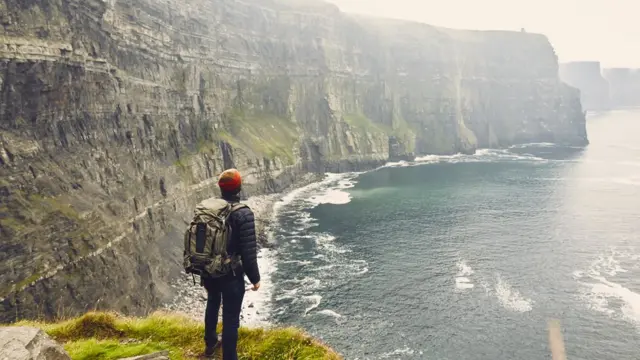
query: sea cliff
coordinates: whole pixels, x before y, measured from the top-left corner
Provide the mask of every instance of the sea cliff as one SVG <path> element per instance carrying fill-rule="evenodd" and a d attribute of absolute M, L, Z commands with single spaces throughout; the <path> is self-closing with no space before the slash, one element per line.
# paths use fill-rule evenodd
<path fill-rule="evenodd" d="M 243 0 L 0 0 L 0 323 L 25 318 L 80 314 L 89 309 L 112 309 L 135 315 L 160 306 L 174 295 L 168 283 L 180 273 L 180 237 L 184 220 L 197 202 L 216 194 L 215 177 L 223 169 L 236 166 L 244 175 L 246 196 L 277 192 L 317 174 L 371 168 L 392 160 L 427 154 L 473 153 L 477 147 L 501 147 L 517 143 L 543 141 L 575 145 L 588 144 L 579 92 L 559 81 L 557 56 L 543 35 L 514 32 L 449 30 L 418 23 L 366 18 L 342 13 L 333 5 L 315 1 Z"/>

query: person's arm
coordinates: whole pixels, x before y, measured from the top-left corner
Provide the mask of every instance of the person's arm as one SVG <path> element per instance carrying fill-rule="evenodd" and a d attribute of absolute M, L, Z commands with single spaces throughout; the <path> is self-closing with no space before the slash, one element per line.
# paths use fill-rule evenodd
<path fill-rule="evenodd" d="M 254 213 L 248 208 L 238 209 L 238 230 L 238 236 L 241 259 L 244 271 L 250 281 L 254 286 L 260 283 L 260 275 L 257 260 L 257 250 L 255 224 Z"/>

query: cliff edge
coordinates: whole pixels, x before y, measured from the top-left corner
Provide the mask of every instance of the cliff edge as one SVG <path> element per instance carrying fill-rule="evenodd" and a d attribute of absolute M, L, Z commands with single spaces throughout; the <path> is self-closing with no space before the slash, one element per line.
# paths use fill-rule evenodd
<path fill-rule="evenodd" d="M 123 359 L 121 360 L 202 359 L 204 325 L 177 313 L 169 313 L 155 312 L 144 318 L 132 318 L 113 313 L 89 312 L 79 317 L 56 322 L 37 322 L 23 321 L 10 327 L 0 327 L 0 334 L 5 335 L 7 342 L 0 341 L 0 356 L 5 355 L 4 359 L 30 358 L 24 354 L 30 352 L 33 359 L 62 360 Z M 274 359 L 337 360 L 343 357 L 317 340 L 295 328 L 251 329 L 239 328 L 238 354 L 241 359 Z M 64 345 L 64 349 L 54 341 Z M 216 358 L 220 357 L 219 350 Z"/>
<path fill-rule="evenodd" d="M 575 145 L 588 143 L 578 91 L 559 81 L 557 57 L 545 36 L 524 33 L 450 30 L 414 23 L 360 17 L 341 13 L 334 5 L 308 0 L 0 0 L 0 323 L 31 317 L 81 313 L 90 308 L 112 309 L 135 314 L 161 305 L 174 295 L 167 282 L 180 273 L 180 235 L 184 220 L 196 203 L 215 194 L 215 176 L 226 167 L 237 167 L 245 175 L 247 195 L 277 192 L 311 174 L 372 168 L 392 159 L 411 158 L 418 154 L 473 153 L 477 147 L 501 147 L 516 143 L 541 141 Z"/>

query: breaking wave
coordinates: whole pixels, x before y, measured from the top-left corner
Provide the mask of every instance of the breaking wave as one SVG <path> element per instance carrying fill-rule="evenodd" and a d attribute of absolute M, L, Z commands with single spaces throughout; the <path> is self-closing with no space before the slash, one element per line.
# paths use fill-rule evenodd
<path fill-rule="evenodd" d="M 589 309 L 606 314 L 612 318 L 625 320 L 640 327 L 640 292 L 630 289 L 625 280 L 620 278 L 637 269 L 640 256 L 633 251 L 620 251 L 612 248 L 608 254 L 600 256 L 592 262 L 589 268 L 585 270 L 577 270 L 573 272 L 573 276 L 581 286 L 581 297 Z"/>
<path fill-rule="evenodd" d="M 507 310 L 515 312 L 527 312 L 533 310 L 533 300 L 524 296 L 516 289 L 499 275 L 498 273 L 491 285 L 483 276 L 477 276 L 480 284 L 484 291 L 486 296 L 491 296 L 496 298 L 501 306 Z M 458 271 L 455 278 L 455 284 L 456 290 L 461 291 L 474 289 L 475 285 L 469 278 L 476 272 L 467 264 L 465 260 L 461 260 L 457 263 Z"/>
<path fill-rule="evenodd" d="M 416 351 L 406 346 L 404 348 L 398 349 L 392 350 L 394 351 L 384 353 L 380 355 L 380 358 L 385 359 L 396 359 L 401 358 L 404 356 L 415 355 L 413 354 L 423 355 L 423 351 Z"/>
<path fill-rule="evenodd" d="M 388 162 L 384 167 L 402 167 L 417 166 L 426 164 L 447 163 L 459 163 L 482 162 L 509 161 L 544 162 L 549 160 L 527 153 L 519 153 L 506 149 L 479 149 L 472 155 L 465 154 L 443 155 L 430 155 L 418 157 L 411 161 Z M 512 149 L 523 149 L 527 147 L 520 147 Z"/>
<path fill-rule="evenodd" d="M 473 269 L 467 265 L 467 264 L 464 260 L 460 260 L 457 265 L 459 270 L 456 276 L 455 281 L 457 289 L 461 290 L 465 290 L 474 288 L 474 285 L 468 277 L 474 273 Z"/>
<path fill-rule="evenodd" d="M 523 296 L 519 291 L 515 289 L 498 274 L 495 289 L 495 293 L 500 303 L 505 309 L 517 312 L 527 312 L 533 310 L 533 301 Z"/>
<path fill-rule="evenodd" d="M 272 238 L 278 245 L 278 257 L 277 270 L 274 275 L 278 280 L 279 287 L 275 291 L 274 298 L 276 310 L 273 315 L 294 314 L 305 316 L 317 313 L 337 318 L 342 316 L 329 309 L 323 309 L 322 297 L 320 294 L 324 288 L 345 283 L 368 272 L 368 264 L 365 260 L 353 259 L 353 253 L 349 247 L 340 243 L 333 234 L 313 230 L 318 224 L 311 214 L 312 209 L 322 204 L 342 205 L 351 202 L 351 195 L 347 190 L 355 186 L 358 173 L 328 174 L 324 180 L 293 191 L 285 196 L 275 207 L 277 219 L 280 225 L 272 230 Z M 299 274 L 303 267 L 305 275 L 291 276 L 291 274 Z"/>

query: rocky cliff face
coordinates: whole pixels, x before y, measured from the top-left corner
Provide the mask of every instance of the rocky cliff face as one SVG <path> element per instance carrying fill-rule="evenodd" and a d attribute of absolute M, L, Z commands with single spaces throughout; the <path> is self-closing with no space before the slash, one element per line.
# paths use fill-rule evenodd
<path fill-rule="evenodd" d="M 167 283 L 180 269 L 180 230 L 195 203 L 215 194 L 215 175 L 233 165 L 245 174 L 247 195 L 279 191 L 305 174 L 369 168 L 391 159 L 412 158 L 415 154 L 473 152 L 476 147 L 493 147 L 534 140 L 586 145 L 585 121 L 577 91 L 559 82 L 556 55 L 544 36 L 520 33 L 451 31 L 420 24 L 360 18 L 341 13 L 333 6 L 310 0 L 0 0 L 0 323 L 26 317 L 74 313 L 91 308 L 110 308 L 134 314 L 155 307 L 172 296 Z"/>
<path fill-rule="evenodd" d="M 610 109 L 611 105 L 609 90 L 609 83 L 602 75 L 600 63 L 593 61 L 583 61 L 581 62 L 573 62 L 561 64 L 559 74 L 561 79 L 568 84 L 580 90 L 581 94 L 581 102 L 584 110 L 588 110 L 600 111 Z"/>
<path fill-rule="evenodd" d="M 603 76 L 607 79 L 610 89 L 610 97 L 612 106 L 616 108 L 635 107 L 640 107 L 640 69 L 620 68 L 608 68 L 603 71 Z"/>

